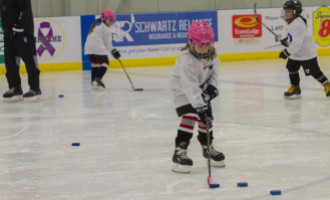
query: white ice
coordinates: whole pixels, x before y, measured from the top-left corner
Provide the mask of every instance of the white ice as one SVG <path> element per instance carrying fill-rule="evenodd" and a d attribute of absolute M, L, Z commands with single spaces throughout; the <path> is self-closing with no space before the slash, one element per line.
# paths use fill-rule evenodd
<path fill-rule="evenodd" d="M 215 146 L 226 154 L 226 168 L 212 168 L 212 182 L 221 184 L 220 188 L 210 189 L 207 184 L 207 166 L 195 134 L 189 149 L 189 156 L 195 161 L 190 174 L 179 174 L 171 171 L 171 159 L 174 148 L 174 140 L 179 122 L 168 88 L 169 75 L 173 66 L 137 68 L 126 68 L 136 88 L 144 88 L 143 92 L 132 91 L 124 72 L 120 69 L 110 69 L 104 78 L 107 89 L 103 92 L 90 91 L 90 73 L 78 71 L 73 72 L 41 73 L 41 87 L 43 94 L 43 101 L 36 103 L 0 103 L 0 200 L 166 200 L 170 199 L 191 200 L 314 200 L 330 200 L 330 99 L 326 98 L 322 86 L 311 77 L 307 77 L 300 71 L 301 78 L 302 98 L 298 100 L 284 100 L 283 94 L 290 84 L 284 60 L 272 60 L 222 63 L 219 76 L 220 97 L 213 101 Z M 319 63 L 324 73 L 330 78 L 330 57 L 319 57 Z M 0 92 L 4 92 L 8 89 L 5 76 L 0 75 Z M 28 91 L 26 74 L 22 74 L 23 91 Z M 282 190 L 282 196 L 272 196 L 268 193 L 272 190 Z M 239 182 L 248 182 L 248 188 L 239 188 L 235 185 Z M 80 147 L 70 146 L 74 142 L 80 142 Z M 65 98 L 58 98 L 61 93 Z"/>

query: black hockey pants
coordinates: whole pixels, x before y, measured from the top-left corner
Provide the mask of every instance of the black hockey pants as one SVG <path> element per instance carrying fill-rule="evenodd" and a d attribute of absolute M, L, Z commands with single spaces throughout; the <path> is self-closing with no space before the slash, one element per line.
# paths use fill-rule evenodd
<path fill-rule="evenodd" d="M 38 68 L 35 41 L 33 36 L 27 36 L 19 38 L 9 37 L 4 37 L 4 52 L 6 72 L 7 81 L 10 88 L 21 85 L 21 81 L 19 73 L 20 57 L 25 63 L 28 76 L 28 83 L 31 89 L 35 90 L 39 89 L 39 76 L 40 72 Z"/>

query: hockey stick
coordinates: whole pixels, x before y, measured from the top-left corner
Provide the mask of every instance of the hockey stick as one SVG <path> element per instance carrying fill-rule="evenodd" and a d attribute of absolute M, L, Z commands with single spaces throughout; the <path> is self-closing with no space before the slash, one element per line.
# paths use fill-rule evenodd
<path fill-rule="evenodd" d="M 127 72 L 120 59 L 118 57 L 118 60 L 126 75 L 130 83 L 133 90 L 134 91 L 143 91 L 143 88 L 135 88 Z"/>
<path fill-rule="evenodd" d="M 270 32 L 280 41 L 282 40 L 280 36 L 279 36 L 274 32 L 265 24 L 259 19 L 257 15 L 256 8 L 257 3 L 255 3 L 254 6 L 254 15 L 256 19 L 258 22 L 259 23 L 261 24 Z"/>
<path fill-rule="evenodd" d="M 265 49 L 269 49 L 276 48 L 282 46 L 282 44 L 277 44 L 273 45 L 265 47 Z"/>
<path fill-rule="evenodd" d="M 206 118 L 206 132 L 207 140 L 208 156 L 208 174 L 207 181 L 210 189 L 211 188 L 216 188 L 220 187 L 220 184 L 212 183 L 211 178 L 211 164 L 210 153 L 211 151 L 210 132 L 209 130 L 210 124 L 212 120 L 205 116 Z M 210 98 L 208 95 L 203 98 L 206 99 L 208 105 L 210 108 Z"/>

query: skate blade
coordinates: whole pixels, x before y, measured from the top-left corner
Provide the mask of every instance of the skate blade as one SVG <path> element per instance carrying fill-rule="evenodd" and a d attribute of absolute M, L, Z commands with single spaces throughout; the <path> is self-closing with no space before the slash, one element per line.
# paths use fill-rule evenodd
<path fill-rule="evenodd" d="M 101 86 L 100 86 L 96 83 L 94 84 L 93 82 L 91 89 L 95 91 L 103 91 L 106 89 L 104 88 Z"/>
<path fill-rule="evenodd" d="M 301 97 L 301 95 L 293 95 L 291 96 L 284 96 L 284 98 L 289 100 L 300 99 Z"/>
<path fill-rule="evenodd" d="M 225 167 L 225 161 L 224 160 L 220 161 L 217 161 L 211 160 L 211 164 L 210 162 L 211 166 L 216 167 L 221 167 L 219 168 L 224 167 Z M 207 162 L 208 164 L 208 161 Z"/>
<path fill-rule="evenodd" d="M 189 173 L 191 170 L 191 166 L 187 165 L 182 165 L 175 163 L 173 163 L 172 170 L 173 172 L 184 173 Z"/>
<path fill-rule="evenodd" d="M 24 102 L 37 102 L 41 100 L 41 95 L 35 95 L 37 96 L 30 97 L 26 97 L 24 98 Z"/>
<path fill-rule="evenodd" d="M 99 91 L 100 92 L 106 90 L 102 87 L 94 87 L 96 88 L 92 87 L 92 91 Z"/>
<path fill-rule="evenodd" d="M 16 96 L 9 98 L 3 98 L 3 102 L 8 103 L 12 102 L 16 102 L 23 101 L 23 95 L 19 95 L 21 96 Z"/>

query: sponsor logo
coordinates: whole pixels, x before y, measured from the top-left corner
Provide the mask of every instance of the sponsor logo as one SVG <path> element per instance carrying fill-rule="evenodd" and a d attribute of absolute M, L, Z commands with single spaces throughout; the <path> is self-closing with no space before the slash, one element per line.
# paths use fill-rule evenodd
<path fill-rule="evenodd" d="M 198 11 L 190 14 L 185 13 L 164 13 L 160 15 L 158 14 L 141 14 L 119 15 L 116 22 L 111 28 L 113 33 L 113 45 L 117 47 L 122 46 L 151 45 L 162 44 L 166 44 L 186 43 L 188 38 L 187 32 L 190 26 L 190 24 L 194 21 L 206 20 L 213 29 L 215 33 L 215 41 L 218 41 L 217 36 L 217 11 L 199 12 Z"/>
<path fill-rule="evenodd" d="M 254 16 L 255 15 L 233 15 L 232 17 L 232 21 L 233 33 L 232 31 L 233 38 L 254 38 L 261 37 L 262 35 L 262 28 L 261 24 L 258 23 Z M 261 15 L 259 13 L 258 18 L 261 19 Z"/>
<path fill-rule="evenodd" d="M 128 42 L 133 42 L 134 40 L 130 33 L 133 27 L 133 25 L 135 22 L 135 18 L 133 14 L 132 14 L 130 15 L 131 19 L 130 21 L 126 20 L 127 21 L 116 21 L 112 27 L 114 33 L 113 38 L 115 42 L 123 42 L 125 38 Z"/>
<path fill-rule="evenodd" d="M 325 47 L 330 45 L 330 8 L 326 7 L 320 7 L 317 11 L 313 12 L 313 28 L 314 38 L 315 42 L 321 46 Z"/>
<path fill-rule="evenodd" d="M 52 19 L 48 18 L 43 18 L 36 21 L 35 22 L 35 36 L 36 42 L 37 54 L 40 60 L 52 60 L 59 56 L 64 48 L 65 44 L 65 33 L 61 25 L 56 21 Z"/>

